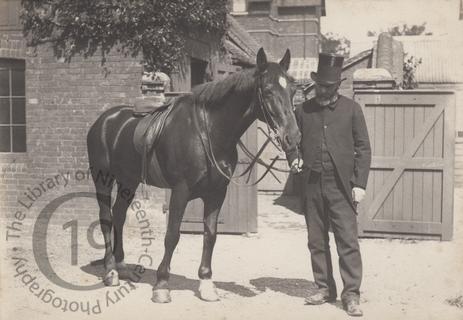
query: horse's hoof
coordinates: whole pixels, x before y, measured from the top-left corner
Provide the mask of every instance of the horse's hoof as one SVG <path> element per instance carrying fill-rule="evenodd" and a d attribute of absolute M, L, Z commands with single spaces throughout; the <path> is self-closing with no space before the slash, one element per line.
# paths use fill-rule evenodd
<path fill-rule="evenodd" d="M 153 292 L 152 301 L 156 303 L 169 303 L 171 302 L 171 298 L 169 289 L 153 289 Z"/>
<path fill-rule="evenodd" d="M 104 277 L 103 281 L 106 287 L 107 286 L 119 286 L 120 282 L 119 281 L 119 276 L 117 271 L 113 269 L 106 273 L 106 274 Z"/>
<path fill-rule="evenodd" d="M 205 301 L 212 302 L 218 301 L 220 300 L 215 286 L 212 280 L 200 280 L 199 291 L 199 295 L 201 299 Z"/>

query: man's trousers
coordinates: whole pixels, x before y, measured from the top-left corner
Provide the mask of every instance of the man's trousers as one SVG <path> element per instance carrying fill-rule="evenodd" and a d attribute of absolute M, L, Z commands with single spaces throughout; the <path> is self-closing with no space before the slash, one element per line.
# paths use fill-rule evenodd
<path fill-rule="evenodd" d="M 313 171 L 309 175 L 308 183 L 305 187 L 305 217 L 308 230 L 308 245 L 310 252 L 314 279 L 320 290 L 333 297 L 337 296 L 336 287 L 334 279 L 330 251 L 328 231 L 330 226 L 334 234 L 339 261 L 339 266 L 344 288 L 341 295 L 342 300 L 359 297 L 362 274 L 362 264 L 358 241 L 357 218 L 353 209 L 343 192 L 341 182 L 333 167 L 327 170 L 323 169 L 321 173 Z"/>

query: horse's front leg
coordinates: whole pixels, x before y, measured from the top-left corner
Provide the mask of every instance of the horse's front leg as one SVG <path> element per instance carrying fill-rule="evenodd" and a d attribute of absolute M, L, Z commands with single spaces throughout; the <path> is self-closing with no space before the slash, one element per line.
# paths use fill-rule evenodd
<path fill-rule="evenodd" d="M 204 204 L 204 226 L 203 249 L 201 263 L 198 271 L 198 275 L 200 279 L 200 283 L 199 290 L 200 298 L 206 301 L 218 301 L 219 299 L 214 283 L 212 281 L 212 274 L 211 263 L 213 251 L 216 240 L 218 216 L 226 194 L 226 187 L 216 192 L 210 194 L 203 198 Z"/>
<path fill-rule="evenodd" d="M 190 194 L 190 191 L 185 182 L 172 189 L 169 207 L 169 213 L 167 229 L 164 242 L 165 250 L 164 256 L 158 268 L 156 283 L 153 289 L 153 294 L 152 301 L 158 303 L 166 303 L 171 302 L 170 290 L 169 287 L 168 282 L 170 274 L 170 265 L 173 253 L 178 243 L 180 236 L 180 229 L 181 223 Z"/>

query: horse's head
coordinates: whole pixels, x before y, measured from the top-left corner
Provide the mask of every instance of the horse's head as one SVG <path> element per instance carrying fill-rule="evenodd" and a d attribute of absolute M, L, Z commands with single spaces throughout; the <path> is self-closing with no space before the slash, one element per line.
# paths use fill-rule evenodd
<path fill-rule="evenodd" d="M 257 92 L 259 105 L 257 117 L 262 121 L 266 122 L 271 129 L 277 133 L 277 137 L 284 151 L 288 152 L 296 149 L 301 139 L 301 134 L 296 122 L 292 100 L 295 93 L 296 89 L 293 79 L 287 75 L 290 63 L 290 52 L 288 49 L 282 59 L 279 63 L 269 63 L 262 47 L 258 52 L 257 57 Z"/>
<path fill-rule="evenodd" d="M 288 152 L 296 149 L 301 139 L 301 134 L 296 122 L 292 100 L 296 90 L 296 87 L 292 78 L 288 76 L 287 72 L 290 64 L 290 52 L 288 49 L 279 63 L 269 63 L 262 47 L 258 52 L 257 57 L 257 87 L 258 103 L 260 107 L 258 110 L 258 116 L 259 120 L 266 122 L 271 129 L 277 134 L 277 137 L 284 151 Z"/>

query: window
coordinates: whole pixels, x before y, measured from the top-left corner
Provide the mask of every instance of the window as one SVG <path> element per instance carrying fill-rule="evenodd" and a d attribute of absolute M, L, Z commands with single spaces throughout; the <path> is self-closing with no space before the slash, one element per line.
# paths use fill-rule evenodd
<path fill-rule="evenodd" d="M 248 4 L 248 13 L 251 14 L 260 14 L 258 15 L 264 14 L 268 14 L 270 13 L 271 5 L 271 1 L 249 1 Z"/>
<path fill-rule="evenodd" d="M 21 30 L 22 28 L 19 19 L 19 15 L 21 7 L 21 0 L 0 0 L 0 30 Z"/>
<path fill-rule="evenodd" d="M 235 12 L 245 12 L 246 10 L 246 0 L 235 0 L 233 1 L 232 2 L 232 11 Z"/>
<path fill-rule="evenodd" d="M 6 59 L 0 59 L 0 152 L 26 152 L 25 100 L 25 62 L 22 60 Z"/>
<path fill-rule="evenodd" d="M 282 16 L 306 15 L 315 16 L 316 12 L 316 8 L 313 6 L 286 6 L 284 7 L 278 7 L 278 13 L 281 17 Z"/>

